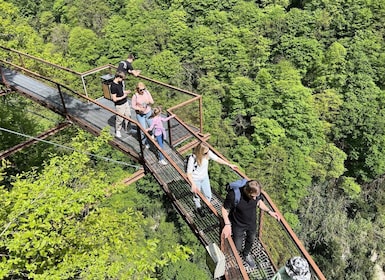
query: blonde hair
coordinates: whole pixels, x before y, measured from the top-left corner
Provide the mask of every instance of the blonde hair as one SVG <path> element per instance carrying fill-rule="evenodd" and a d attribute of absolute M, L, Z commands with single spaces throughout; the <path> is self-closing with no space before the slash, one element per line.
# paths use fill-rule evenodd
<path fill-rule="evenodd" d="M 154 108 L 152 113 L 150 117 L 151 118 L 153 118 L 157 116 L 161 113 L 162 109 L 161 106 L 158 106 Z"/>
<path fill-rule="evenodd" d="M 204 143 L 202 142 L 194 148 L 194 155 L 196 156 L 196 160 L 198 165 L 201 166 L 202 162 L 204 157 L 208 157 L 208 155 L 209 147 Z"/>
<path fill-rule="evenodd" d="M 138 89 L 144 88 L 145 90 L 146 87 L 144 83 L 143 82 L 139 82 L 136 87 L 136 90 L 139 94 L 140 90 Z"/>

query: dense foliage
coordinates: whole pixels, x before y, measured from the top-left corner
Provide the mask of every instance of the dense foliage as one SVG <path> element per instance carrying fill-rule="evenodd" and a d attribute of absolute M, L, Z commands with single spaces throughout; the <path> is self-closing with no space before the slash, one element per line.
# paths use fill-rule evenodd
<path fill-rule="evenodd" d="M 132 51 L 136 56 L 135 67 L 142 70 L 144 75 L 203 94 L 205 111 L 205 129 L 213 135 L 210 142 L 246 171 L 249 177 L 259 178 L 325 273 L 326 277 L 332 279 L 369 279 L 373 274 L 375 264 L 384 267 L 385 210 L 382 202 L 385 195 L 382 176 L 385 172 L 385 106 L 384 102 L 385 60 L 385 2 L 381 0 L 365 1 L 338 0 L 222 1 L 106 0 L 69 0 L 18 0 L 6 1 L 0 0 L 0 43 L 42 57 L 55 63 L 81 71 L 108 63 L 115 64 Z M 213 181 L 220 182 L 220 172 L 214 171 Z"/>
<path fill-rule="evenodd" d="M 3 226 L 0 235 L 0 246 L 3 257 L 1 264 L 0 278 L 37 279 L 104 279 L 108 278 L 123 279 L 149 279 L 158 273 L 167 272 L 171 263 L 183 263 L 194 252 L 179 243 L 192 245 L 197 242 L 176 240 L 174 236 L 178 231 L 172 223 L 166 221 L 164 211 L 159 211 L 163 206 L 159 195 L 154 197 L 160 200 L 156 204 L 134 188 L 114 183 L 118 174 L 108 167 L 109 175 L 100 168 L 87 153 L 101 154 L 97 150 L 104 150 L 107 140 L 112 137 L 106 130 L 98 140 L 90 141 L 85 133 L 80 130 L 72 142 L 74 152 L 51 157 L 39 173 L 35 171 L 23 172 L 12 179 L 11 187 L 2 186 L 0 196 L 2 207 L 0 216 Z M 189 273 L 193 271 L 203 279 L 207 277 L 205 273 L 190 263 Z M 4 161 L 0 180 L 10 177 L 4 171 L 7 165 Z M 180 232 L 177 236 L 189 236 Z M 174 268 L 176 275 L 180 271 Z"/>

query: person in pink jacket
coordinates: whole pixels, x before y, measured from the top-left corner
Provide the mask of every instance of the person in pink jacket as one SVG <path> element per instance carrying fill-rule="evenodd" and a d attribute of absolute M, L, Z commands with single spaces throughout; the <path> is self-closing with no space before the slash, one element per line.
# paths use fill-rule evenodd
<path fill-rule="evenodd" d="M 153 135 L 155 136 L 157 142 L 162 149 L 163 149 L 164 145 L 163 144 L 164 139 L 166 139 L 166 131 L 163 125 L 163 122 L 165 122 L 169 120 L 174 117 L 176 116 L 173 114 L 166 118 L 161 116 L 161 107 L 159 106 L 154 109 L 152 114 L 149 119 L 152 119 L 152 123 L 150 127 L 146 130 L 149 131 L 153 131 Z M 163 154 L 159 151 L 159 164 L 163 165 L 167 165 L 167 163 L 164 158 Z"/>
<path fill-rule="evenodd" d="M 152 112 L 151 106 L 154 102 L 151 94 L 145 86 L 143 82 L 139 82 L 136 87 L 136 93 L 132 97 L 131 107 L 135 110 L 137 119 L 140 124 L 143 128 L 143 129 L 147 129 L 151 124 L 152 119 L 150 119 Z M 149 143 L 147 137 L 145 137 L 144 133 L 141 133 L 142 143 L 147 148 L 149 148 Z"/>

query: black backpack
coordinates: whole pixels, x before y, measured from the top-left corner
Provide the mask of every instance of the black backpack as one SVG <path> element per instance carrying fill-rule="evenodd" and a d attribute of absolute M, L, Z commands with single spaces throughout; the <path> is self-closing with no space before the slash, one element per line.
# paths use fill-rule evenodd
<path fill-rule="evenodd" d="M 193 154 L 189 154 L 185 156 L 184 163 L 184 170 L 187 174 L 187 168 L 190 157 L 193 157 L 194 159 L 194 164 L 193 171 L 195 171 L 196 170 L 198 166 L 195 155 Z"/>

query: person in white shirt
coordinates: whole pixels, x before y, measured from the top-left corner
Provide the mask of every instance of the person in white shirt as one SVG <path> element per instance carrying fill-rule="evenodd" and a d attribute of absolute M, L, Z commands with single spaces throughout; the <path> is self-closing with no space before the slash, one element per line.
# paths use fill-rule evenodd
<path fill-rule="evenodd" d="M 210 202 L 212 198 L 212 194 L 209 177 L 208 170 L 208 165 L 210 159 L 222 164 L 226 165 L 234 169 L 238 167 L 233 164 L 227 162 L 220 158 L 211 151 L 207 145 L 202 142 L 194 148 L 193 155 L 189 159 L 187 165 L 187 176 L 191 184 L 191 190 L 194 194 L 193 200 L 195 204 L 198 214 L 203 217 L 205 214 L 201 207 L 201 201 L 197 193 L 202 192 L 206 199 Z"/>

